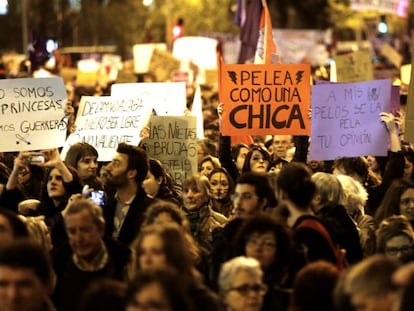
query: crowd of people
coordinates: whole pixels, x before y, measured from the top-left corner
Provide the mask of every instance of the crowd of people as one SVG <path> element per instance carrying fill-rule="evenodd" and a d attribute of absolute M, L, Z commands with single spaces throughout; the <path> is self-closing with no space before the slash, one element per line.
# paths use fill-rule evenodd
<path fill-rule="evenodd" d="M 414 150 L 403 140 L 402 119 L 384 112 L 378 117 L 390 133 L 388 157 L 366 156 L 336 159 L 332 161 L 312 161 L 308 159 L 309 137 L 282 135 L 254 136 L 235 142 L 234 138 L 220 135 L 222 104 L 214 106 L 217 125 L 208 124 L 209 135 L 198 143 L 198 174 L 186 178 L 182 184 L 176 183 L 165 165 L 158 159 L 149 156 L 144 147 L 119 143 L 110 162 L 100 162 L 97 150 L 90 144 L 79 142 L 70 147 L 63 159 L 59 149 L 0 153 L 0 311 L 164 310 L 169 311 L 204 310 L 253 311 L 358 310 L 400 311 L 411 310 L 410 290 L 414 285 Z M 33 159 L 40 154 L 44 161 Z"/>

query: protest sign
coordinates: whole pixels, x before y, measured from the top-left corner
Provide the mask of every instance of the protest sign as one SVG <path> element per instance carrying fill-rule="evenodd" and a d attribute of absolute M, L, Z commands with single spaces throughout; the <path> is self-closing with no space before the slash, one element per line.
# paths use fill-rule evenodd
<path fill-rule="evenodd" d="M 222 128 L 222 134 L 231 136 L 238 135 L 259 135 L 276 134 L 299 135 L 309 135 L 310 129 L 310 122 L 308 115 L 310 104 L 310 66 L 306 64 L 234 65 L 223 65 L 220 70 L 220 97 L 223 103 Z"/>
<path fill-rule="evenodd" d="M 99 97 L 95 96 L 82 96 L 76 119 L 76 130 L 68 138 L 61 154 L 62 158 L 64 158 L 69 147 L 78 142 L 84 142 L 89 144 L 97 149 L 99 156 L 99 161 L 110 161 L 112 158 L 119 143 L 122 142 L 137 146 L 140 140 L 139 135 L 140 131 L 146 124 L 151 113 L 151 107 L 144 104 L 141 98 L 130 99 L 120 98 L 116 99 L 108 96 Z"/>
<path fill-rule="evenodd" d="M 167 116 L 183 116 L 186 108 L 186 87 L 184 82 L 152 82 L 148 83 L 121 83 L 112 85 L 111 90 L 111 96 L 116 98 L 125 97 L 127 93 L 130 98 L 140 98 L 145 105 L 151 105 L 157 115 Z"/>
<path fill-rule="evenodd" d="M 133 47 L 134 72 L 140 74 L 144 74 L 149 72 L 151 59 L 154 51 L 156 49 L 160 51 L 167 51 L 167 43 L 145 43 L 143 44 L 135 44 Z"/>
<path fill-rule="evenodd" d="M 407 12 L 409 5 L 409 0 L 351 0 L 351 9 L 358 11 L 367 11 L 371 10 L 372 11 L 398 15 L 400 17 L 407 17 Z"/>
<path fill-rule="evenodd" d="M 67 100 L 67 95 L 62 78 L 26 78 L 24 79 L 8 79 L 0 80 L 0 114 L 1 152 L 7 152 L 45 149 L 60 147 L 64 144 L 67 128 L 67 121 L 65 117 L 65 111 Z"/>
<path fill-rule="evenodd" d="M 149 124 L 150 132 L 150 137 L 146 139 L 144 145 L 149 156 L 160 160 L 167 169 L 175 183 L 182 185 L 187 176 L 191 176 L 197 173 L 197 140 L 196 117 L 192 116 L 180 117 L 151 116 Z"/>
<path fill-rule="evenodd" d="M 370 52 L 366 51 L 360 51 L 342 55 L 338 55 L 334 57 L 335 64 L 336 68 L 336 82 L 340 82 L 345 83 L 353 82 L 368 81 L 373 80 L 373 69 Z"/>
<path fill-rule="evenodd" d="M 388 133 L 384 125 L 379 120 L 380 112 L 390 112 L 391 90 L 391 80 L 375 80 L 365 82 L 353 83 L 325 84 L 312 86 L 312 126 L 310 156 L 311 160 L 332 160 L 339 157 L 349 157 L 373 155 L 378 156 L 386 156 L 388 147 Z"/>
<path fill-rule="evenodd" d="M 162 82 L 171 81 L 175 72 L 180 69 L 180 61 L 172 56 L 172 55 L 169 51 L 165 51 L 156 49 L 154 49 L 150 62 L 149 68 L 149 72 L 155 80 L 153 81 Z"/>

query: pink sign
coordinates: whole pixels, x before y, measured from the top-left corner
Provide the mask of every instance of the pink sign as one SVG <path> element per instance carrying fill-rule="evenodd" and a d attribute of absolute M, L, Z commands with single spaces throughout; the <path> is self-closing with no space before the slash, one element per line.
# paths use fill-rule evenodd
<path fill-rule="evenodd" d="M 312 111 L 310 157 L 313 160 L 333 160 L 339 157 L 349 157 L 373 155 L 378 156 L 386 156 L 388 147 L 388 133 L 384 125 L 379 120 L 379 113 L 384 112 L 390 112 L 391 92 L 391 81 L 387 79 L 351 83 L 325 84 L 316 85 L 312 87 Z"/>

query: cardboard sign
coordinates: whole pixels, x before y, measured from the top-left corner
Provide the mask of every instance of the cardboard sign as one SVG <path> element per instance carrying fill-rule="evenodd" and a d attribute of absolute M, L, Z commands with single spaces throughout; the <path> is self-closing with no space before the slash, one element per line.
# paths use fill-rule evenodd
<path fill-rule="evenodd" d="M 147 105 L 152 105 L 157 115 L 168 116 L 183 116 L 186 108 L 186 87 L 184 82 L 152 82 L 148 83 L 121 83 L 112 85 L 111 90 L 111 96 L 118 98 L 122 98 L 126 96 L 134 98 L 140 98 Z"/>
<path fill-rule="evenodd" d="M 134 70 L 135 73 L 149 73 L 150 64 L 153 53 L 155 49 L 162 51 L 167 51 L 167 47 L 166 43 L 147 43 L 143 44 L 135 44 L 133 47 Z"/>
<path fill-rule="evenodd" d="M 1 152 L 8 152 L 45 149 L 63 146 L 66 137 L 67 125 L 67 121 L 65 117 L 65 110 L 67 102 L 67 95 L 62 78 L 27 78 L 25 79 L 8 79 L 0 80 L 0 116 Z"/>
<path fill-rule="evenodd" d="M 168 117 L 152 116 L 149 123 L 150 133 L 150 137 L 146 139 L 144 144 L 149 156 L 157 159 L 161 161 L 176 183 L 181 185 L 187 176 L 191 176 L 197 173 L 197 140 L 196 117 L 192 116 L 180 117 Z"/>
<path fill-rule="evenodd" d="M 170 52 L 156 49 L 154 49 L 151 59 L 149 67 L 149 71 L 155 79 L 155 81 L 162 82 L 171 81 L 173 77 L 174 72 L 176 72 L 180 67 L 180 61 L 173 57 Z"/>
<path fill-rule="evenodd" d="M 110 161 L 112 158 L 119 143 L 124 142 L 133 145 L 138 145 L 140 139 L 139 135 L 140 131 L 146 124 L 151 113 L 151 106 L 144 104 L 142 99 L 138 98 L 130 99 L 118 99 L 107 96 L 100 97 L 94 96 L 82 96 L 76 119 L 76 131 L 69 136 L 61 153 L 62 158 L 64 158 L 69 147 L 78 142 L 84 142 L 88 143 L 97 149 L 99 156 L 99 161 Z"/>
<path fill-rule="evenodd" d="M 220 72 L 220 97 L 223 103 L 222 128 L 222 134 L 231 136 L 238 135 L 271 135 L 276 134 L 299 135 L 310 135 L 310 121 L 308 117 L 308 113 L 310 106 L 310 66 L 306 64 L 282 64 L 260 65 L 226 65 L 222 64 Z"/>
<path fill-rule="evenodd" d="M 387 152 L 389 135 L 384 125 L 379 120 L 380 112 L 390 112 L 391 90 L 391 80 L 375 80 L 366 82 L 339 84 L 320 84 L 312 87 L 312 129 L 310 151 L 310 159 L 315 160 L 333 160 L 339 157 L 349 157 L 373 155 L 378 156 L 385 156 Z"/>
<path fill-rule="evenodd" d="M 377 12 L 381 12 L 391 14 L 395 14 L 400 17 L 407 17 L 407 10 L 409 6 L 409 0 L 351 0 L 351 9 L 359 11 L 366 11 L 368 10 Z"/>
<path fill-rule="evenodd" d="M 344 83 L 366 81 L 373 80 L 373 69 L 370 52 L 365 51 L 361 51 L 359 52 L 355 52 L 343 55 L 338 55 L 334 57 L 334 59 L 336 66 L 336 82 L 340 82 Z"/>

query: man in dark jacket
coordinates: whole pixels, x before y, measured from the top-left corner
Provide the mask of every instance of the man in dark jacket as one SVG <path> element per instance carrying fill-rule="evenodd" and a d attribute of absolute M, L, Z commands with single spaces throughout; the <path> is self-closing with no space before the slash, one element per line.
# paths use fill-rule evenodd
<path fill-rule="evenodd" d="M 106 223 L 106 234 L 117 240 L 129 245 L 134 240 L 140 229 L 143 220 L 143 216 L 149 205 L 155 201 L 146 194 L 141 185 L 147 174 L 149 165 L 147 155 L 144 149 L 123 143 L 120 143 L 112 160 L 105 168 L 104 176 L 104 183 L 109 186 L 115 189 L 115 195 L 109 196 L 107 205 L 104 208 L 104 216 Z"/>
<path fill-rule="evenodd" d="M 54 300 L 56 305 L 60 311 L 69 311 L 76 310 L 81 299 L 82 293 L 94 282 L 104 279 L 113 279 L 123 281 L 126 275 L 126 266 L 130 258 L 130 251 L 127 246 L 110 238 L 104 238 L 105 224 L 101 208 L 88 199 L 81 198 L 73 200 L 65 210 L 63 214 L 64 218 L 65 226 L 69 241 L 69 246 L 58 250 L 53 257 L 54 267 L 57 278 L 57 283 L 54 295 Z"/>

